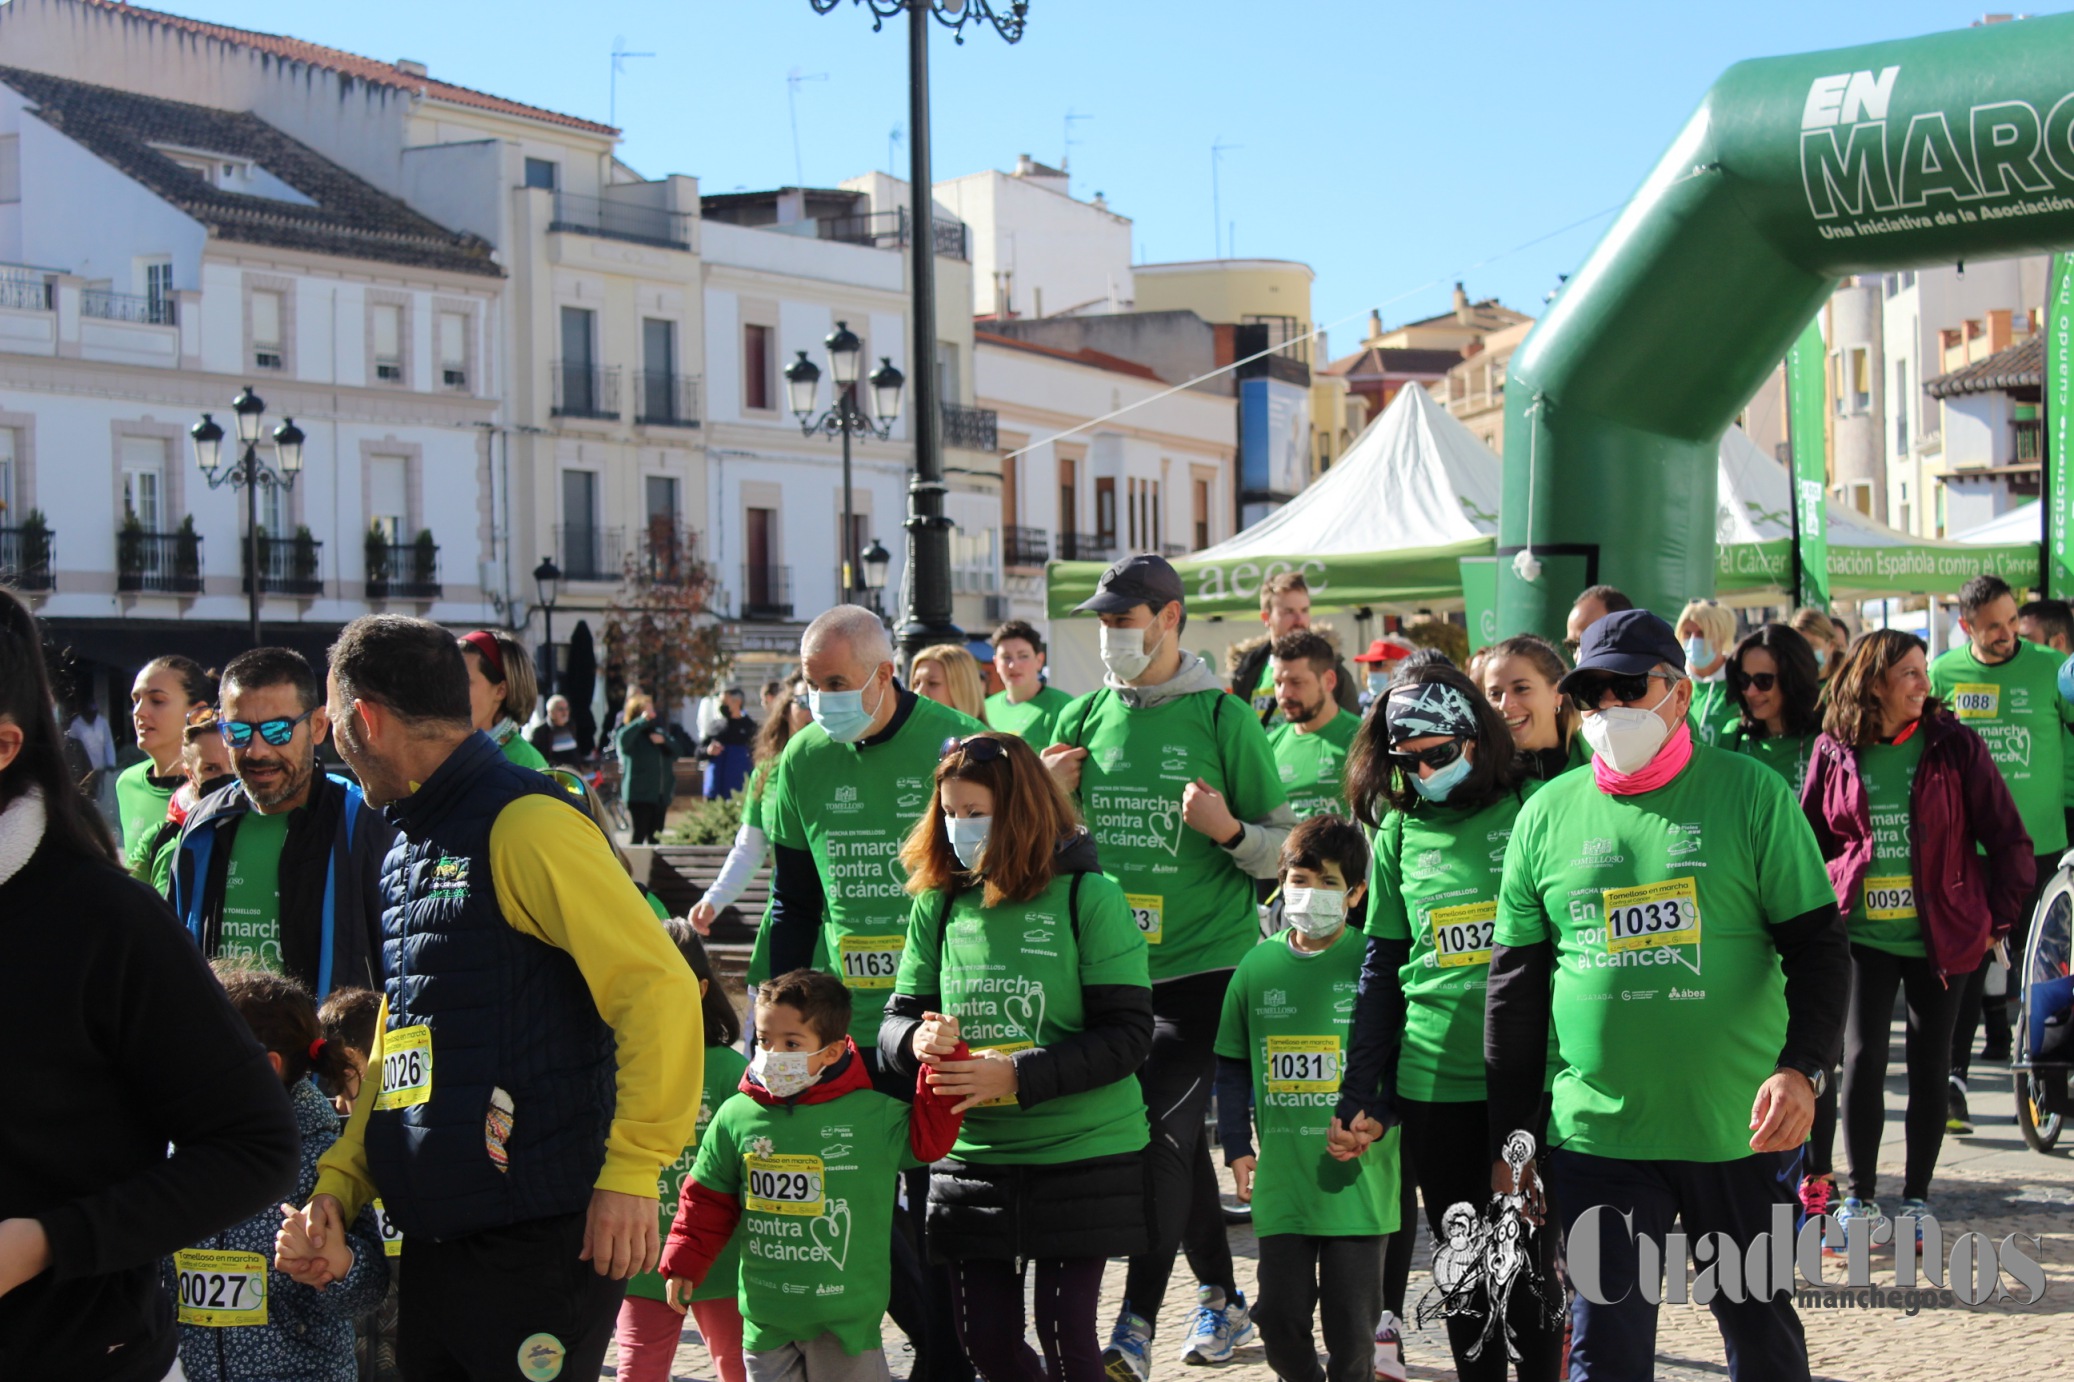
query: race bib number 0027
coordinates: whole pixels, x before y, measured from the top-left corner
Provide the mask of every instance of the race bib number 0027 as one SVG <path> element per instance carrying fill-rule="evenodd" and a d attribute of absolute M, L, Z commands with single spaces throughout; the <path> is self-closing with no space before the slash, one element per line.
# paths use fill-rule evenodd
<path fill-rule="evenodd" d="M 895 982 L 905 944 L 905 935 L 845 935 L 839 941 L 841 976 L 846 985 L 854 989 L 891 989 Z"/>
<path fill-rule="evenodd" d="M 385 1034 L 381 1089 L 374 1103 L 377 1110 L 401 1109 L 428 1103 L 431 1095 L 433 1072 L 433 1039 L 429 1026 L 418 1025 L 395 1028 Z"/>
<path fill-rule="evenodd" d="M 1441 967 L 1488 965 L 1491 959 L 1497 904 L 1493 901 L 1431 909 L 1429 914 L 1436 964 Z"/>
<path fill-rule="evenodd" d="M 1686 877 L 1648 885 L 1604 890 L 1603 901 L 1606 920 L 1607 949 L 1611 952 L 1633 951 L 1668 945 L 1696 945 L 1700 939 L 1701 924 L 1694 879 Z"/>
<path fill-rule="evenodd" d="M 264 1326 L 268 1321 L 266 1290 L 268 1263 L 260 1253 L 189 1249 L 174 1254 L 177 1283 L 178 1323 L 185 1325 L 208 1327 Z"/>
<path fill-rule="evenodd" d="M 823 1159 L 811 1154 L 761 1156 L 748 1153 L 745 1157 L 746 1184 L 745 1207 L 752 1211 L 790 1216 L 817 1217 L 824 1213 L 825 1178 Z"/>

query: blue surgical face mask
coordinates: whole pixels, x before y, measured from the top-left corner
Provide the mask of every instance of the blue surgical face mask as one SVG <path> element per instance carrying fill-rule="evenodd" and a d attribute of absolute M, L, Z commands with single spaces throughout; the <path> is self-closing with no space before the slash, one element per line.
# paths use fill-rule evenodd
<path fill-rule="evenodd" d="M 815 722 L 821 726 L 831 739 L 839 743 L 854 743 L 867 736 L 885 693 L 882 689 L 879 700 L 869 711 L 864 708 L 862 690 L 824 692 L 810 689 L 808 695 L 810 709 Z"/>
<path fill-rule="evenodd" d="M 1813 653 L 1815 665 L 1819 674 L 1826 665 L 1828 650 L 1823 648 L 1813 648 Z"/>
<path fill-rule="evenodd" d="M 961 817 L 946 815 L 943 819 L 948 839 L 963 869 L 969 872 L 976 870 L 990 832 L 991 817 Z"/>
<path fill-rule="evenodd" d="M 1472 764 L 1469 756 L 1465 753 L 1443 768 L 1437 770 L 1429 776 L 1413 776 L 1411 780 L 1414 788 L 1422 798 L 1434 802 L 1442 802 L 1469 774 Z"/>
<path fill-rule="evenodd" d="M 1684 640 L 1683 649 L 1687 660 L 1688 668 L 1696 668 L 1711 661 L 1712 655 L 1708 641 L 1700 635 L 1694 635 Z"/>
<path fill-rule="evenodd" d="M 1372 693 L 1379 695 L 1386 691 L 1390 685 L 1390 673 L 1378 671 L 1372 671 L 1367 674 L 1367 689 Z"/>

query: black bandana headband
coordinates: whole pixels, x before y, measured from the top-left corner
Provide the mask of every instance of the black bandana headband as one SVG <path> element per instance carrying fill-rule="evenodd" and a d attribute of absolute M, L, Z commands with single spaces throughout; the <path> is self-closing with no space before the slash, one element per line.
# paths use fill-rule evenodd
<path fill-rule="evenodd" d="M 1456 687 L 1440 682 L 1424 682 L 1393 689 L 1385 704 L 1386 726 L 1392 744 L 1416 738 L 1442 736 L 1458 739 L 1475 739 L 1480 731 L 1473 709 L 1464 695 Z"/>

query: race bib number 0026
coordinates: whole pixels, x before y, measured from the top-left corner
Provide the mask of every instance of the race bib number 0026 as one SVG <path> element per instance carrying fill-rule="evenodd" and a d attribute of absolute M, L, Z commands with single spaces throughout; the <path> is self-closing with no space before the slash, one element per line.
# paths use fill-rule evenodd
<path fill-rule="evenodd" d="M 760 1156 L 749 1154 L 744 1157 L 747 1180 L 745 1202 L 748 1210 L 790 1216 L 817 1217 L 824 1213 L 825 1178 L 823 1159 L 812 1154 Z"/>
<path fill-rule="evenodd" d="M 374 1103 L 377 1110 L 401 1109 L 428 1103 L 431 1095 L 433 1072 L 433 1039 L 429 1026 L 418 1025 L 392 1029 L 384 1035 L 384 1054 L 381 1089 Z"/>
<path fill-rule="evenodd" d="M 1126 893 L 1126 900 L 1138 927 L 1149 945 L 1161 944 L 1163 934 L 1163 895 Z"/>
<path fill-rule="evenodd" d="M 268 1321 L 266 1289 L 268 1265 L 262 1254 L 244 1252 L 188 1249 L 174 1254 L 177 1283 L 178 1323 L 185 1325 L 208 1327 L 264 1326 Z"/>
<path fill-rule="evenodd" d="M 839 941 L 841 976 L 846 985 L 854 989 L 891 989 L 895 982 L 905 944 L 905 935 L 845 935 Z"/>
<path fill-rule="evenodd" d="M 1604 890 L 1603 895 L 1608 950 L 1612 952 L 1631 951 L 1669 945 L 1694 945 L 1699 942 L 1701 925 L 1694 878 L 1686 877 L 1648 885 Z"/>
<path fill-rule="evenodd" d="M 1497 903 L 1492 901 L 1432 909 L 1429 914 L 1436 964 L 1441 967 L 1489 965 L 1491 958 Z"/>
<path fill-rule="evenodd" d="M 1340 1038 L 1336 1035 L 1315 1036 L 1270 1036 L 1266 1038 L 1267 1090 L 1272 1093 L 1299 1094 L 1329 1094 L 1337 1092 L 1341 1077 Z"/>

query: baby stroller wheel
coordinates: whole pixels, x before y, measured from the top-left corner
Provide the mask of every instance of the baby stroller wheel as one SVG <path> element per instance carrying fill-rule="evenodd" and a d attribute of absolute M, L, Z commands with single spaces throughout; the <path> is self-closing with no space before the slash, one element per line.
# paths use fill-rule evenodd
<path fill-rule="evenodd" d="M 2044 890 L 2033 915 L 2019 965 L 2017 1007 L 2011 1066 L 2018 1126 L 2025 1143 L 2034 1151 L 2050 1152 L 2056 1145 L 2074 1105 L 2069 1096 L 2070 1072 L 2074 1072 L 2074 872 L 2074 851 L 2069 852 Z"/>
<path fill-rule="evenodd" d="M 2018 1127 L 2025 1142 L 2032 1150 L 2043 1153 L 2053 1151 L 2064 1127 L 2064 1116 L 2056 1111 L 2047 1112 L 2042 1105 L 2053 1102 L 2045 1090 L 2040 1089 L 2036 1077 L 2026 1071 L 2016 1071 L 2013 1078 Z"/>

